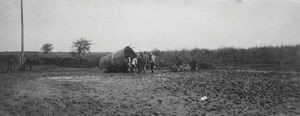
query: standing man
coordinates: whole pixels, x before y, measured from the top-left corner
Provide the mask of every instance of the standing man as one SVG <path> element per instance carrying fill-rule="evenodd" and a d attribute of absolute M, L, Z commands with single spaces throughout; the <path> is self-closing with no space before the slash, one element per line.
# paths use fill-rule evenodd
<path fill-rule="evenodd" d="M 9 55 L 7 59 L 6 58 L 7 62 L 7 73 L 11 73 L 13 70 L 13 66 L 14 62 L 13 55 Z"/>
<path fill-rule="evenodd" d="M 149 56 L 145 53 L 147 52 L 145 50 L 144 52 L 141 56 L 141 63 L 140 61 L 141 67 L 141 72 L 142 70 L 145 74 L 146 73 L 146 69 L 148 64 L 149 58 L 148 60 Z"/>
<path fill-rule="evenodd" d="M 131 58 L 129 57 L 125 60 L 127 60 L 127 70 L 130 74 L 132 66 L 131 65 Z"/>
<path fill-rule="evenodd" d="M 142 56 L 139 54 L 137 54 L 137 63 L 138 61 L 137 65 L 138 73 L 140 73 L 142 69 Z"/>
<path fill-rule="evenodd" d="M 136 57 L 134 57 L 131 62 L 132 70 L 131 68 L 132 72 L 136 72 L 138 61 Z"/>
<path fill-rule="evenodd" d="M 154 73 L 155 65 L 155 61 L 156 57 L 157 56 L 153 55 L 153 53 L 150 53 L 150 64 L 151 72 Z"/>
<path fill-rule="evenodd" d="M 191 67 L 191 70 L 195 71 L 198 70 L 197 65 L 197 61 L 193 60 L 193 61 L 189 63 Z"/>
<path fill-rule="evenodd" d="M 32 59 L 26 55 L 24 57 L 24 64 L 23 65 L 25 70 L 32 70 Z"/>

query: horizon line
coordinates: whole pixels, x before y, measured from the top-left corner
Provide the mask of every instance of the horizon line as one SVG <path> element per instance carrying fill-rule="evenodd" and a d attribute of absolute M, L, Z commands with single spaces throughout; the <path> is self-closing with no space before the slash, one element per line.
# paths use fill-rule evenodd
<path fill-rule="evenodd" d="M 155 48 L 151 50 L 145 50 L 147 51 L 153 51 L 157 50 L 162 51 L 168 51 L 183 50 L 187 50 L 200 49 L 215 50 L 227 48 L 244 49 L 262 48 L 265 47 L 282 47 L 293 46 L 297 47 L 295 46 L 300 46 L 300 44 L 291 44 L 285 45 L 287 44 L 283 44 L 279 45 L 258 45 L 251 47 L 244 48 L 240 47 L 226 46 L 222 46 L 218 48 L 210 49 L 212 48 L 201 48 L 197 47 L 193 48 L 185 48 L 169 49 L 164 49 L 166 50 Z M 110 53 L 115 51 L 91 51 L 91 53 Z M 1 52 L 20 52 L 22 51 L 10 50 L 4 50 L 0 51 Z M 41 52 L 43 51 L 38 51 L 30 50 L 28 51 L 24 50 L 24 52 Z M 53 52 L 62 52 L 64 53 L 69 52 L 73 52 L 71 51 L 50 51 Z M 135 51 L 138 52 L 143 52 L 144 50 L 138 50 L 140 51 Z"/>

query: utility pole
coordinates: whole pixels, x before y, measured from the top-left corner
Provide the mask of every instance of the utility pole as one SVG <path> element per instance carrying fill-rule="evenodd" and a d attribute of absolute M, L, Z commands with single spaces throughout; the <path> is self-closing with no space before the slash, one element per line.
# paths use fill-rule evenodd
<path fill-rule="evenodd" d="M 20 66 L 20 70 L 23 70 L 23 64 L 24 60 L 23 62 L 24 58 L 24 28 L 23 13 L 23 0 L 21 0 L 21 53 Z"/>

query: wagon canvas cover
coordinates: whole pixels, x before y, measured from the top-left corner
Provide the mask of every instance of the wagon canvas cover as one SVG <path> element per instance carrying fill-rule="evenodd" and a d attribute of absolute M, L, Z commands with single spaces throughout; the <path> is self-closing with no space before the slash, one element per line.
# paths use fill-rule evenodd
<path fill-rule="evenodd" d="M 128 46 L 111 54 L 105 56 L 100 59 L 100 61 L 99 66 L 100 70 L 108 71 L 119 72 L 126 70 L 126 58 L 129 57 L 136 57 L 136 54 L 131 47 Z"/>

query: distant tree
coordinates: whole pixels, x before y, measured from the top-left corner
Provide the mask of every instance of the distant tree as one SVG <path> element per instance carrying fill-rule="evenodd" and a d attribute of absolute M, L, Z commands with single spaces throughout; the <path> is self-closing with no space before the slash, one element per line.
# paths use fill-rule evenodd
<path fill-rule="evenodd" d="M 73 56 L 71 57 L 76 57 L 76 52 L 72 51 L 69 53 Z"/>
<path fill-rule="evenodd" d="M 43 52 L 43 53 L 47 54 L 51 52 L 53 49 L 53 44 L 49 43 L 45 43 L 42 47 L 41 49 Z"/>
<path fill-rule="evenodd" d="M 236 0 L 237 3 L 243 3 L 243 0 Z"/>
<path fill-rule="evenodd" d="M 72 47 L 77 54 L 78 62 L 79 60 L 81 55 L 86 53 L 88 51 L 89 53 L 92 44 L 91 41 L 92 40 L 86 40 L 85 38 L 81 37 L 81 38 L 77 40 L 74 42 L 73 41 L 73 45 Z"/>

